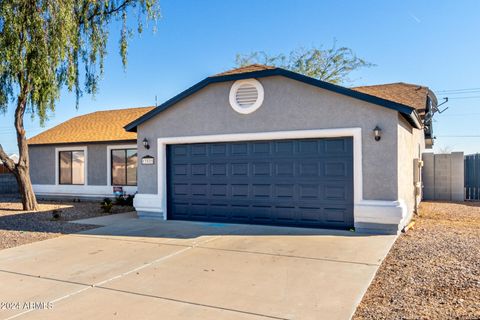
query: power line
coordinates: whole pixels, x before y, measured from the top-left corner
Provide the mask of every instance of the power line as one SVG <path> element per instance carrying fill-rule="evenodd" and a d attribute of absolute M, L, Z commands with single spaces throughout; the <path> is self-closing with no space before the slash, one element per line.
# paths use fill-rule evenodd
<path fill-rule="evenodd" d="M 440 136 L 435 136 L 438 138 L 480 138 L 480 135 L 442 135 Z"/>
<path fill-rule="evenodd" d="M 437 92 L 438 95 L 446 95 L 450 96 L 450 95 L 467 94 L 473 94 L 480 93 L 480 90 L 474 90 L 470 91 L 466 91 L 452 92 Z"/>
<path fill-rule="evenodd" d="M 464 99 L 476 99 L 480 98 L 480 96 L 465 96 L 461 97 L 453 97 L 449 98 L 449 100 Z"/>
<path fill-rule="evenodd" d="M 480 87 L 476 87 L 478 88 L 468 88 L 454 89 L 450 89 L 438 90 L 435 92 L 441 93 L 452 92 L 465 91 L 480 90 Z"/>
<path fill-rule="evenodd" d="M 446 113 L 448 114 L 442 114 L 441 116 L 451 117 L 462 116 L 479 116 L 480 114 L 480 113 L 464 113 L 456 114 L 452 114 Z"/>

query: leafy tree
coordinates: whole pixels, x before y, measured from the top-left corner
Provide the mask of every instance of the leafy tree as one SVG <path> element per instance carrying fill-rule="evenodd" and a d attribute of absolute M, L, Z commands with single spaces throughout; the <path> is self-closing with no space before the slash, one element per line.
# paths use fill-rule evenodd
<path fill-rule="evenodd" d="M 141 34 L 144 23 L 157 20 L 159 16 L 158 0 L 0 0 L 0 110 L 6 112 L 9 104 L 13 104 L 15 108 L 14 124 L 16 131 L 19 154 L 18 165 L 10 160 L 0 145 L 0 159 L 15 176 L 19 186 L 24 210 L 37 210 L 38 206 L 32 187 L 29 172 L 29 155 L 23 120 L 26 111 L 37 117 L 42 125 L 46 121 L 48 112 L 55 110 L 55 103 L 59 98 L 61 89 L 65 87 L 76 93 L 77 103 L 83 93 L 94 94 L 97 90 L 99 81 L 104 71 L 104 61 L 110 25 L 116 21 L 121 21 L 119 51 L 125 68 L 127 61 L 127 47 L 129 38 L 135 31 Z M 131 29 L 129 21 L 132 15 L 135 19 L 136 30 Z"/>
<path fill-rule="evenodd" d="M 335 42 L 332 47 L 327 49 L 320 47 L 313 47 L 309 49 L 302 48 L 290 52 L 288 56 L 284 54 L 276 55 L 270 55 L 262 51 L 258 51 L 247 54 L 237 54 L 236 61 L 237 66 L 244 66 L 252 64 L 261 64 L 279 67 L 321 80 L 336 84 L 350 81 L 348 75 L 353 71 L 363 67 L 370 67 L 374 65 L 356 56 L 352 49 L 345 47 L 336 48 Z"/>

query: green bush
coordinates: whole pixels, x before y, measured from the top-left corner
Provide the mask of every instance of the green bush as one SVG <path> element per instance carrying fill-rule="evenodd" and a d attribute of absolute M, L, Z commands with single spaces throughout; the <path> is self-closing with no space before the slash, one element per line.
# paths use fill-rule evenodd
<path fill-rule="evenodd" d="M 112 212 L 113 204 L 112 200 L 109 198 L 104 198 L 104 199 L 101 203 L 101 208 L 104 213 L 110 213 Z"/>
<path fill-rule="evenodd" d="M 133 203 L 134 195 L 128 195 L 127 197 L 119 196 L 115 198 L 115 205 L 124 206 L 133 206 Z"/>

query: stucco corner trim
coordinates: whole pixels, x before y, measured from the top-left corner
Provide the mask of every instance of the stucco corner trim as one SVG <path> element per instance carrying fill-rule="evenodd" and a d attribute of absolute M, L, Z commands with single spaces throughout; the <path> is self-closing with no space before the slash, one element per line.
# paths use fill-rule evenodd
<path fill-rule="evenodd" d="M 166 215 L 162 209 L 162 199 L 158 195 L 152 194 L 136 194 L 134 200 L 134 206 L 140 218 L 155 218 L 159 219 L 166 220 Z"/>
<path fill-rule="evenodd" d="M 405 201 L 401 200 L 394 201 L 368 200 L 363 200 L 359 203 L 355 203 L 354 207 L 355 217 L 355 227 L 362 224 L 397 225 L 400 229 L 407 222 L 408 216 L 408 210 Z"/>

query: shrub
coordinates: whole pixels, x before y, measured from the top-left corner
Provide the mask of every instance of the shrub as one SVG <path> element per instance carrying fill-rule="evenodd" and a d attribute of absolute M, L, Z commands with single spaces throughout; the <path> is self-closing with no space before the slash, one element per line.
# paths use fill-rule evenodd
<path fill-rule="evenodd" d="M 102 202 L 101 204 L 101 208 L 104 213 L 110 213 L 112 212 L 113 204 L 112 200 L 109 198 L 105 198 Z"/>
<path fill-rule="evenodd" d="M 52 211 L 52 216 L 53 220 L 60 220 L 62 217 L 61 213 L 63 212 L 60 210 L 55 210 L 57 209 L 53 210 Z"/>
<path fill-rule="evenodd" d="M 126 197 L 122 196 L 119 196 L 115 198 L 115 205 L 124 206 L 133 206 L 133 203 L 134 195 L 127 195 Z"/>

